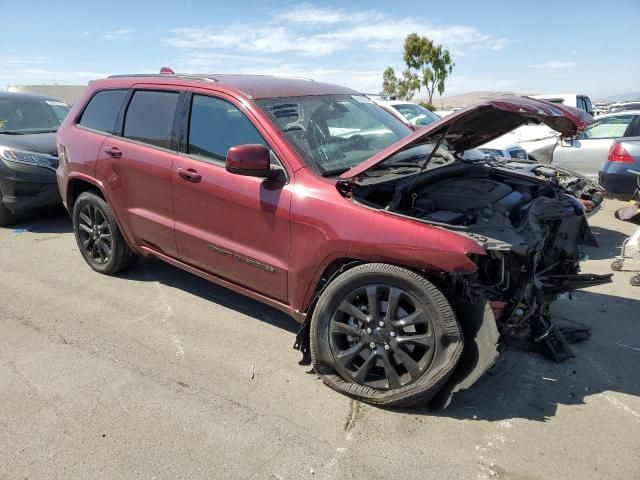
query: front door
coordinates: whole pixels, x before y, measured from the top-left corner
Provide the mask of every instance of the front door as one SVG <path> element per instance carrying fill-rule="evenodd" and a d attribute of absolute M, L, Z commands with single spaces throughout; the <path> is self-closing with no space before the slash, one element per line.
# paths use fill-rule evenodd
<path fill-rule="evenodd" d="M 232 146 L 244 144 L 261 144 L 270 147 L 264 138 L 241 109 L 229 100 L 195 93 L 190 99 L 189 124 L 185 152 L 174 160 L 172 175 L 176 238 L 179 259 L 228 280 L 278 300 L 285 301 L 287 296 L 287 277 L 290 247 L 290 228 L 289 215 L 291 187 L 284 179 L 279 181 L 237 175 L 227 172 L 224 167 L 227 150 Z"/>
<path fill-rule="evenodd" d="M 599 171 L 602 164 L 607 158 L 609 150 L 614 140 L 627 135 L 633 122 L 634 114 L 620 114 L 597 119 L 582 133 L 575 138 L 572 142 L 562 141 L 553 153 L 553 164 L 562 167 L 568 168 L 584 174 L 593 179 L 597 180 Z"/>

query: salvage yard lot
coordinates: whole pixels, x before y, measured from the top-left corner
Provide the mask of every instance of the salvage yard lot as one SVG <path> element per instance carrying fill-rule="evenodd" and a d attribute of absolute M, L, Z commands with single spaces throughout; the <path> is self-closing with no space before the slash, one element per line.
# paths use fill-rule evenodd
<path fill-rule="evenodd" d="M 291 349 L 298 325 L 281 313 L 155 260 L 144 259 L 118 277 L 105 277 L 91 271 L 78 252 L 66 213 L 57 211 L 0 231 L 0 478 L 175 478 L 254 478 L 258 479 L 341 478 L 515 478 L 639 478 L 640 466 L 640 288 L 629 286 L 630 272 L 616 273 L 612 284 L 589 289 L 554 305 L 555 314 L 586 323 L 594 330 L 590 341 L 573 347 L 578 358 L 556 365 L 536 355 L 508 350 L 493 371 L 441 413 L 428 410 L 388 411 L 355 402 L 326 388 L 307 367 L 298 366 L 299 353 Z M 602 247 L 588 250 L 590 259 L 583 271 L 607 274 L 617 246 L 635 227 L 612 218 L 621 202 L 611 201 L 590 221 Z"/>

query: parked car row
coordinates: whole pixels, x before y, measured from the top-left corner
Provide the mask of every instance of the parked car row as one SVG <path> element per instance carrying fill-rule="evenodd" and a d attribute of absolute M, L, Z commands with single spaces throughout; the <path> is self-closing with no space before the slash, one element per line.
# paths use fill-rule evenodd
<path fill-rule="evenodd" d="M 550 157 L 557 142 L 558 132 L 545 125 L 524 125 L 508 133 L 481 145 L 477 148 L 468 150 L 464 153 L 464 157 L 468 160 L 476 162 L 491 162 L 505 168 L 551 181 L 564 188 L 566 192 L 575 197 L 583 204 L 587 215 L 595 214 L 599 209 L 604 199 L 603 190 L 597 183 L 597 179 L 589 178 L 578 172 L 562 166 L 551 165 L 539 162 L 518 143 L 509 143 L 515 136 L 519 137 L 529 135 L 531 141 L 528 145 L 534 144 L 536 153 L 547 148 Z M 384 108 L 412 128 L 421 128 L 440 119 L 436 114 L 419 105 L 404 101 L 390 101 L 373 97 L 373 101 Z M 535 139 L 530 136 L 540 135 L 544 138 Z M 558 99 L 554 97 L 558 104 Z"/>
<path fill-rule="evenodd" d="M 482 152 L 496 160 L 531 160 L 535 163 L 558 171 L 561 176 L 571 173 L 585 185 L 590 182 L 589 190 L 596 192 L 593 188 L 598 182 L 604 191 L 611 194 L 631 195 L 635 188 L 635 177 L 631 171 L 640 169 L 637 152 L 637 140 L 633 137 L 640 137 L 640 110 L 626 110 L 598 116 L 589 128 L 572 138 L 561 139 L 558 132 L 544 125 L 524 125 L 479 147 Z M 374 101 L 413 127 L 421 127 L 438 120 L 437 115 L 421 106 L 409 102 L 380 100 L 374 97 Z M 593 107 L 588 96 L 577 94 L 557 94 L 553 95 L 536 95 L 531 97 L 561 105 L 569 105 L 592 115 Z"/>

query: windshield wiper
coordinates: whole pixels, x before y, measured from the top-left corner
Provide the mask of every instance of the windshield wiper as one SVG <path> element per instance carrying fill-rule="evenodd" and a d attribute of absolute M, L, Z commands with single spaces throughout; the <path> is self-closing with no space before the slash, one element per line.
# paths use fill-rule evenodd
<path fill-rule="evenodd" d="M 347 171 L 352 167 L 345 167 L 337 169 L 329 170 L 328 170 L 321 172 L 321 176 L 324 177 L 331 177 L 335 176 L 340 175 Z"/>
<path fill-rule="evenodd" d="M 16 131 L 0 131 L 0 134 L 13 135 L 22 135 L 26 134 L 24 132 Z"/>

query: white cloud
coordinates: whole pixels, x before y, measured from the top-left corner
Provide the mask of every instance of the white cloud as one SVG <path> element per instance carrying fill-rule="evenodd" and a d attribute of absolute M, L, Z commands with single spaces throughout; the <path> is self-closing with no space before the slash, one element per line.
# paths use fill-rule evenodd
<path fill-rule="evenodd" d="M 233 24 L 222 27 L 218 25 L 172 29 L 165 43 L 170 46 L 184 48 L 210 49 L 231 48 L 237 51 L 273 53 L 292 52 L 304 56 L 321 56 L 352 48 L 362 51 L 369 49 L 378 50 L 400 50 L 407 34 L 414 32 L 428 37 L 450 49 L 454 55 L 464 55 L 475 50 L 500 50 L 507 44 L 507 40 L 482 31 L 473 26 L 461 25 L 434 25 L 411 18 L 394 18 L 375 11 L 353 12 L 346 10 L 319 8 L 304 4 L 289 11 L 277 13 L 263 22 L 264 27 L 248 29 L 246 25 Z"/>
<path fill-rule="evenodd" d="M 8 84 L 32 84 L 49 83 L 72 84 L 84 84 L 91 80 L 103 78 L 111 73 L 87 71 L 65 71 L 51 70 L 43 68 L 24 68 L 11 71 L 10 74 L 0 76 Z"/>
<path fill-rule="evenodd" d="M 91 35 L 91 32 L 87 31 L 84 31 L 80 33 L 80 37 L 87 37 Z"/>
<path fill-rule="evenodd" d="M 531 68 L 534 68 L 552 70 L 559 70 L 564 69 L 573 68 L 578 66 L 578 64 L 574 62 L 560 61 L 549 61 L 549 62 L 538 64 L 533 64 L 527 65 Z"/>
<path fill-rule="evenodd" d="M 111 31 L 103 34 L 103 38 L 109 40 L 128 40 L 132 39 L 132 33 L 135 31 L 131 29 L 121 29 L 117 30 Z"/>
<path fill-rule="evenodd" d="M 324 25 L 342 23 L 357 23 L 375 20 L 383 17 L 380 13 L 373 11 L 366 11 L 362 12 L 356 11 L 348 11 L 329 8 L 321 8 L 313 6 L 307 3 L 304 3 L 292 9 L 278 14 L 273 18 L 278 22 L 289 22 L 310 25 Z"/>
<path fill-rule="evenodd" d="M 343 85 L 358 91 L 365 93 L 378 93 L 380 89 L 381 79 L 381 70 L 375 69 L 335 69 L 319 67 L 310 67 L 300 64 L 282 64 L 274 67 L 254 69 L 254 68 L 234 69 L 234 73 L 249 74 L 258 74 L 311 79 L 315 81 Z"/>

